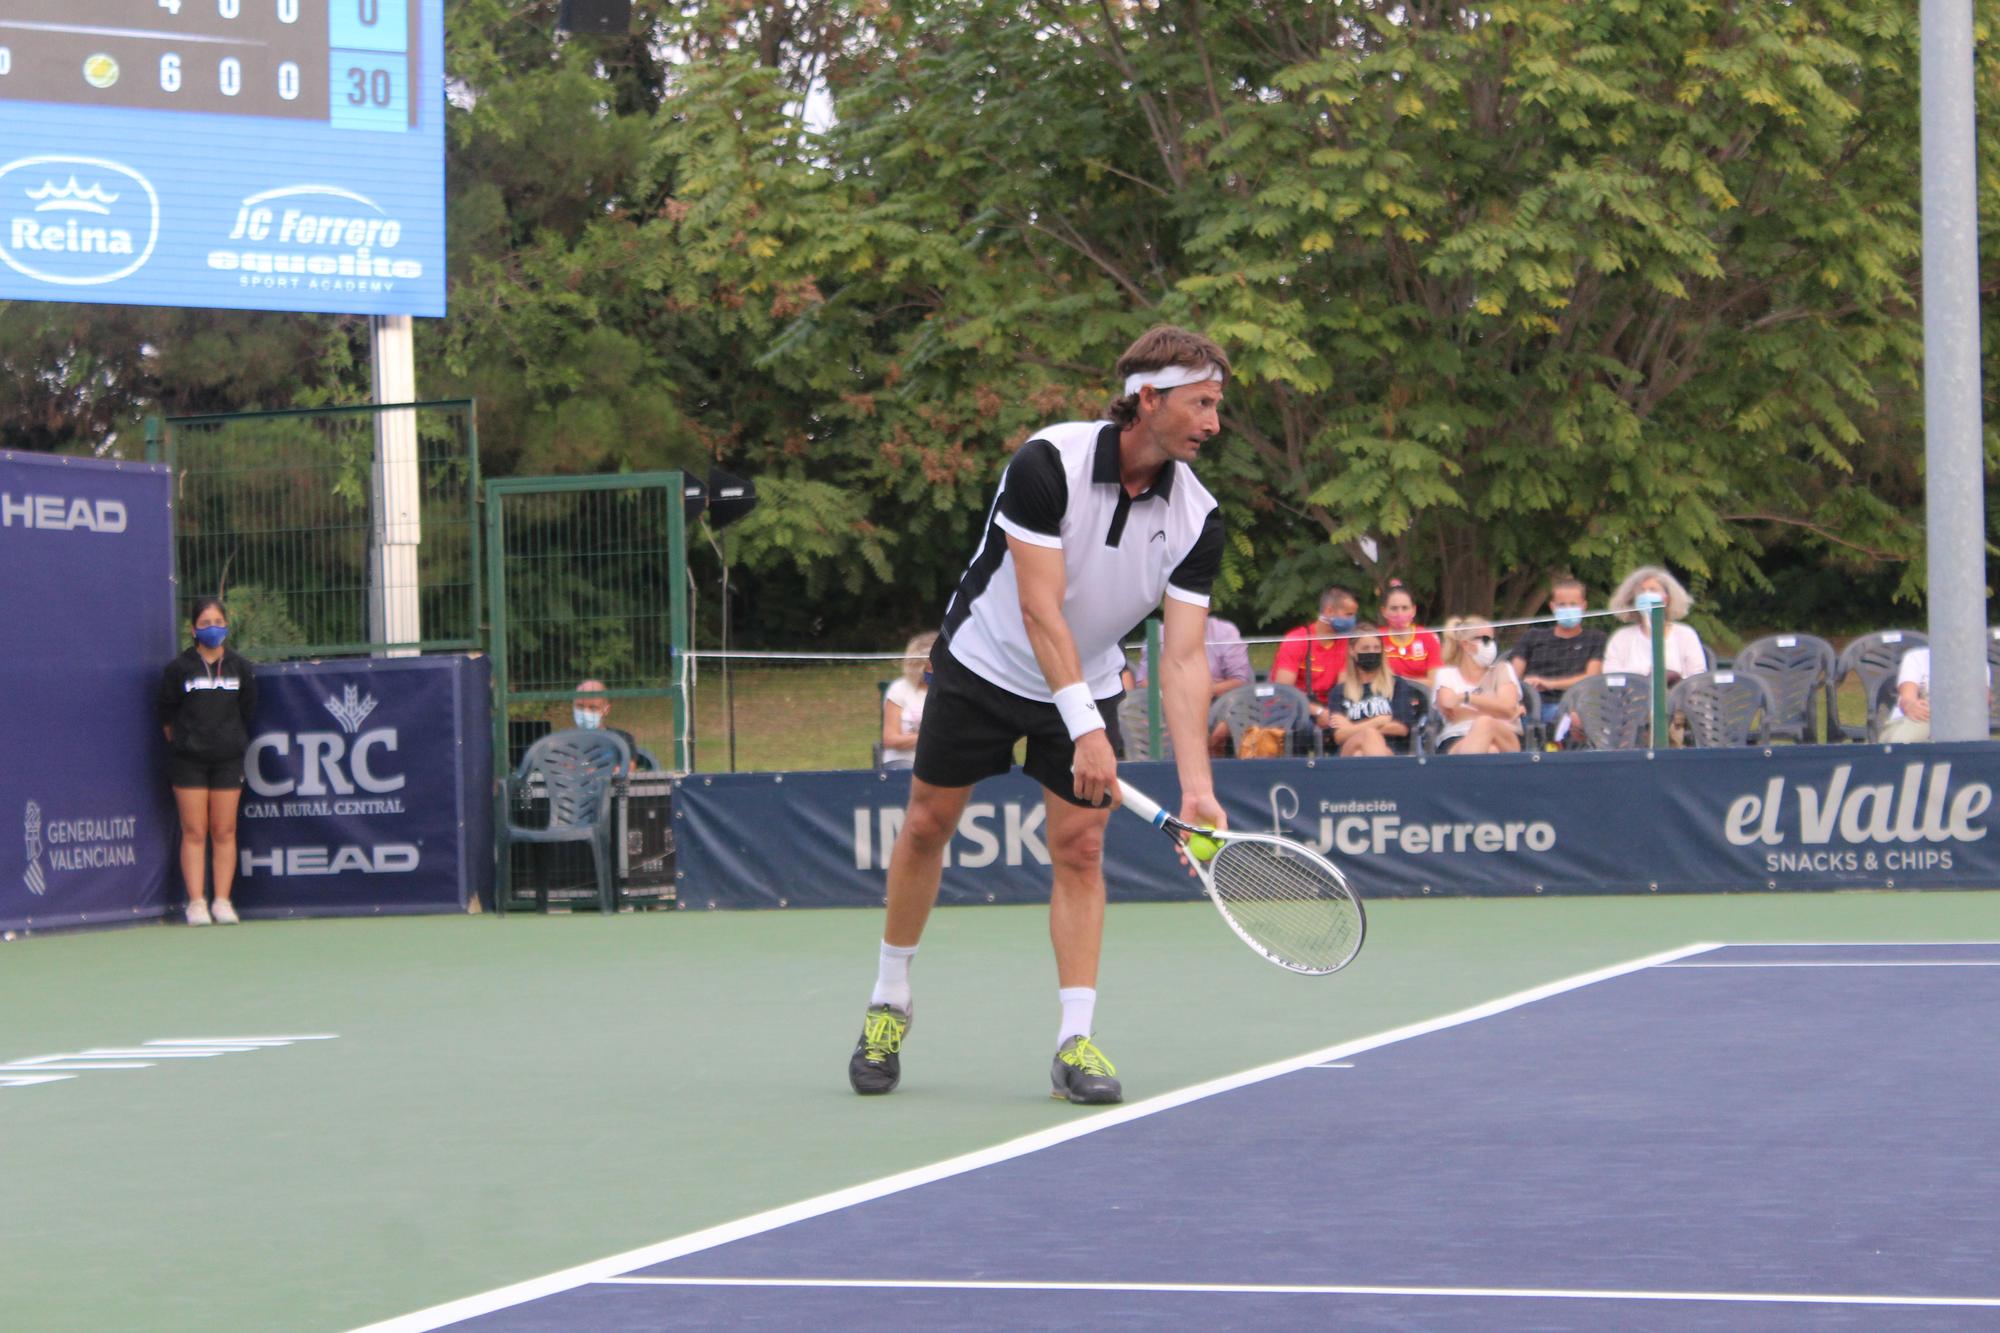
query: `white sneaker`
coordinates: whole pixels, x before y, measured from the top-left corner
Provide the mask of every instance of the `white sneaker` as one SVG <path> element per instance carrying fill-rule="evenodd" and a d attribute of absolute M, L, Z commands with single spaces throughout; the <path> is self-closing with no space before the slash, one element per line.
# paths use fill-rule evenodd
<path fill-rule="evenodd" d="M 211 913 L 204 899 L 191 899 L 186 906 L 186 923 L 191 926 L 206 926 L 212 924 Z"/>
<path fill-rule="evenodd" d="M 217 898 L 213 903 L 211 908 L 213 919 L 216 924 L 238 924 L 240 919 L 231 901 Z"/>

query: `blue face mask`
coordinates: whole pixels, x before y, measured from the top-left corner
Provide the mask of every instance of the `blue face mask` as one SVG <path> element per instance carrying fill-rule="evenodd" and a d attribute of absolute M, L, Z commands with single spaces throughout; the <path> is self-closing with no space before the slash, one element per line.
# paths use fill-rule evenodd
<path fill-rule="evenodd" d="M 573 720 L 576 727 L 585 730 L 595 730 L 601 726 L 602 715 L 596 711 L 573 705 Z"/>
<path fill-rule="evenodd" d="M 1350 632 L 1355 628 L 1357 621 L 1356 616 L 1336 616 L 1322 617 L 1325 623 L 1334 631 L 1338 633 Z"/>
<path fill-rule="evenodd" d="M 922 673 L 921 679 L 923 684 L 927 687 L 932 684 L 934 675 L 933 671 L 929 669 L 925 669 Z"/>
<path fill-rule="evenodd" d="M 1646 613 L 1665 605 L 1665 600 L 1660 594 L 1649 591 L 1643 591 L 1636 596 L 1633 604 L 1635 609 L 1642 613 Z"/>
<path fill-rule="evenodd" d="M 1557 624 L 1564 628 L 1575 628 L 1582 623 L 1584 616 L 1584 609 L 1579 607 L 1564 606 L 1555 608 L 1553 614 Z"/>
<path fill-rule="evenodd" d="M 221 647 L 229 633 L 227 626 L 207 626 L 195 629 L 194 636 L 197 642 L 204 647 L 212 649 Z"/>

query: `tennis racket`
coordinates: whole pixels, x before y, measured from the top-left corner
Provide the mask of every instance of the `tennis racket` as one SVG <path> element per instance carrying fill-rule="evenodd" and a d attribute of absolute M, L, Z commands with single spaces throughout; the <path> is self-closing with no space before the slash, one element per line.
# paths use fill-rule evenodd
<path fill-rule="evenodd" d="M 1316 852 L 1292 840 L 1273 835 L 1197 829 L 1166 813 L 1156 802 L 1120 779 L 1123 808 L 1166 833 L 1178 847 L 1197 833 L 1219 845 L 1207 861 L 1187 855 L 1208 896 L 1234 933 L 1265 959 L 1290 971 L 1325 976 L 1347 965 L 1359 953 L 1367 928 L 1362 903 L 1338 868 Z"/>

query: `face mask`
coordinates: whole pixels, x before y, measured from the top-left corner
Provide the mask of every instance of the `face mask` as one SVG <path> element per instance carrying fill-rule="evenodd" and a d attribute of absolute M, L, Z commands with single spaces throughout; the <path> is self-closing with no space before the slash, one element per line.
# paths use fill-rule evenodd
<path fill-rule="evenodd" d="M 1472 654 L 1473 660 L 1482 667 L 1490 666 L 1497 659 L 1497 646 L 1492 640 L 1486 640 L 1475 643 Z"/>
<path fill-rule="evenodd" d="M 1363 674 L 1372 675 L 1380 670 L 1384 655 L 1380 652 L 1356 653 L 1353 657 L 1357 667 Z"/>
<path fill-rule="evenodd" d="M 1640 593 L 1635 597 L 1633 605 L 1636 610 L 1645 613 L 1665 605 L 1665 600 L 1660 594 L 1650 591 L 1645 591 Z"/>
<path fill-rule="evenodd" d="M 1570 606 L 1556 607 L 1553 613 L 1557 624 L 1564 628 L 1575 628 L 1582 623 L 1584 616 L 1583 608 Z"/>
<path fill-rule="evenodd" d="M 927 669 L 922 672 L 921 680 L 923 684 L 927 687 L 932 683 L 934 674 L 932 670 Z"/>
<path fill-rule="evenodd" d="M 227 626 L 208 626 L 195 629 L 194 636 L 198 643 L 205 647 L 212 649 L 222 646 L 229 633 Z"/>
<path fill-rule="evenodd" d="M 1353 630 L 1357 622 L 1357 618 L 1351 615 L 1346 616 L 1328 616 L 1320 618 L 1327 626 L 1335 632 L 1345 633 Z"/>
<path fill-rule="evenodd" d="M 586 730 L 595 730 L 601 726 L 602 717 L 600 713 L 580 707 L 574 706 L 572 712 L 575 727 Z"/>
<path fill-rule="evenodd" d="M 1414 623 L 1414 612 L 1384 612 L 1384 621 L 1392 629 L 1401 630 L 1406 629 Z"/>

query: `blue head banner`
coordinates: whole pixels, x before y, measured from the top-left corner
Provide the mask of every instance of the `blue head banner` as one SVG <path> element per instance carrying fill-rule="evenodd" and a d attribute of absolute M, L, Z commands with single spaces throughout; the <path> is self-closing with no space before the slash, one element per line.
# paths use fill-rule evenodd
<path fill-rule="evenodd" d="M 239 872 L 235 900 L 244 916 L 361 915 L 464 910 L 473 897 L 490 893 L 492 871 L 489 665 L 483 657 L 435 656 L 417 658 L 290 663 L 258 668 L 259 705 L 239 820 Z"/>
<path fill-rule="evenodd" d="M 175 650 L 169 471 L 161 466 L 10 452 L 0 454 L 0 621 L 9 627 L 8 651 L 0 657 L 0 927 L 16 931 L 164 915 L 176 823 L 162 772 L 160 731 L 152 712 L 152 691 L 162 667 Z"/>

